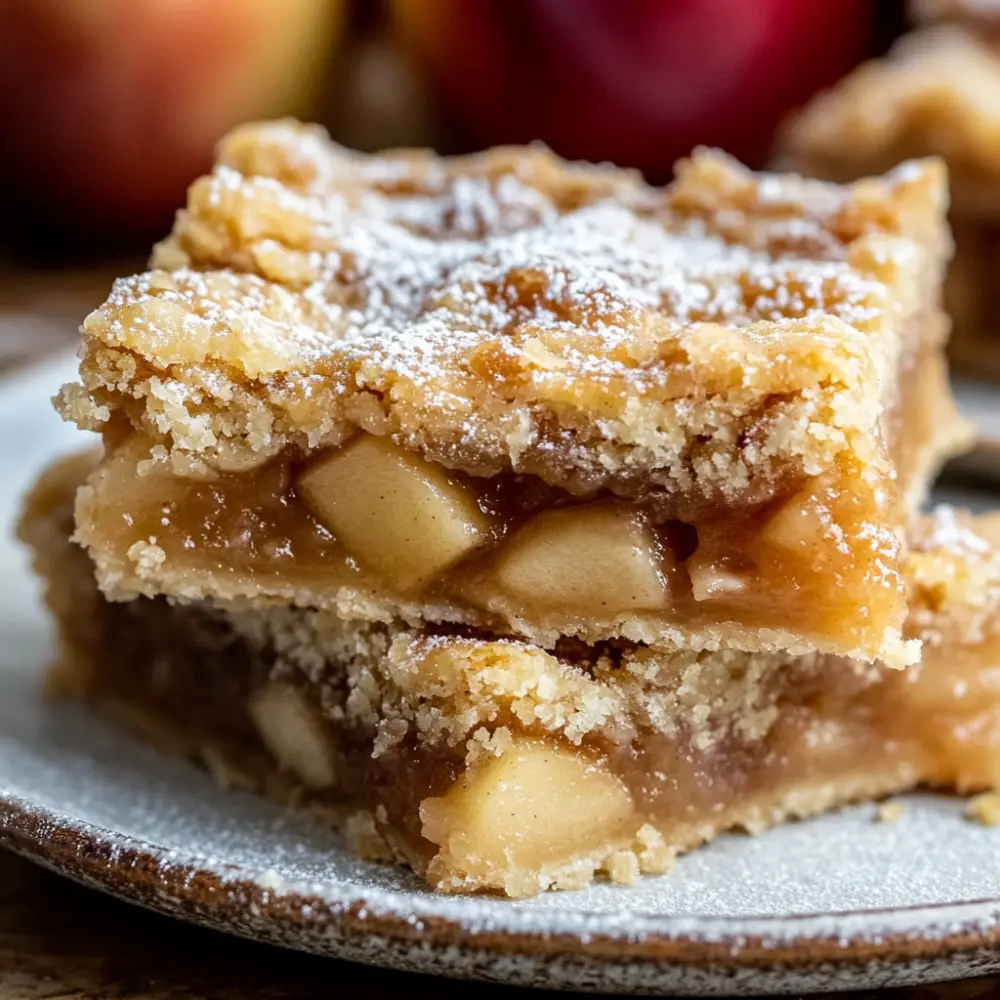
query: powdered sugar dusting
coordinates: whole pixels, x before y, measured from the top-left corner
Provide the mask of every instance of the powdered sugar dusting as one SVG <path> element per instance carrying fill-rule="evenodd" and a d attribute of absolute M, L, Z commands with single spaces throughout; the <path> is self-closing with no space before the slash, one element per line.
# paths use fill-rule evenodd
<path fill-rule="evenodd" d="M 364 158 L 335 146 L 313 129 L 280 123 L 240 129 L 224 142 L 216 171 L 196 183 L 171 235 L 153 254 L 153 271 L 117 282 L 107 303 L 84 323 L 83 389 L 67 389 L 61 406 L 68 416 L 87 428 L 119 409 L 173 445 L 230 468 L 263 461 L 290 443 L 309 449 L 340 443 L 355 427 L 392 436 L 437 462 L 483 476 L 511 467 L 580 493 L 607 486 L 628 494 L 639 480 L 670 490 L 700 489 L 713 498 L 788 474 L 818 474 L 845 448 L 857 448 L 868 467 L 879 415 L 896 403 L 900 358 L 915 349 L 934 301 L 932 274 L 944 242 L 924 237 L 943 221 L 935 171 L 919 166 L 855 190 L 781 175 L 755 175 L 718 153 L 698 152 L 667 189 L 650 188 L 626 171 L 569 164 L 539 149 L 497 150 L 457 161 L 416 154 Z"/>
<path fill-rule="evenodd" d="M 333 350 L 420 384 L 439 382 L 485 339 L 497 339 L 518 351 L 520 333 L 563 335 L 557 348 L 585 371 L 619 373 L 637 366 L 615 355 L 649 313 L 677 324 L 716 322 L 737 326 L 831 315 L 862 328 L 876 320 L 888 292 L 884 283 L 848 264 L 844 247 L 829 232 L 829 218 L 843 199 L 807 197 L 808 187 L 773 174 L 760 179 L 757 196 L 763 205 L 797 204 L 798 211 L 763 225 L 747 210 L 725 209 L 725 228 L 746 232 L 745 243 L 724 237 L 716 223 L 672 210 L 661 193 L 635 185 L 619 185 L 611 197 L 589 190 L 579 206 L 569 208 L 555 185 L 544 186 L 535 175 L 540 167 L 528 158 L 496 176 L 446 168 L 443 161 L 392 171 L 387 161 L 356 159 L 316 142 L 314 134 L 274 125 L 265 140 L 280 149 L 285 160 L 309 163 L 314 181 L 296 191 L 265 175 L 244 176 L 223 162 L 204 184 L 204 207 L 225 214 L 234 197 L 285 214 L 291 229 L 308 233 L 304 264 L 308 279 L 299 290 L 315 311 L 319 335 L 311 339 L 290 322 L 281 330 L 295 345 L 295 366 L 312 366 Z M 118 284 L 111 304 L 141 304 L 156 289 L 141 277 Z M 235 296 L 222 318 L 228 326 L 268 307 L 249 291 Z M 213 301 L 212 289 L 188 269 L 177 274 L 186 295 Z M 224 262 L 205 259 L 182 216 L 179 242 L 197 266 Z"/>
<path fill-rule="evenodd" d="M 992 550 L 988 541 L 975 533 L 970 527 L 959 519 L 957 509 L 950 505 L 942 504 L 933 509 L 931 516 L 931 529 L 921 543 L 921 547 L 928 550 L 937 548 L 981 554 L 985 555 Z"/>
<path fill-rule="evenodd" d="M 203 327 L 238 332 L 240 359 L 259 354 L 272 359 L 275 370 L 312 368 L 332 353 L 422 386 L 437 384 L 465 366 L 474 349 L 491 339 L 517 356 L 528 342 L 545 341 L 563 362 L 588 375 L 628 375 L 640 366 L 627 349 L 646 317 L 658 316 L 670 326 L 712 321 L 736 327 L 833 316 L 864 330 L 878 319 L 889 291 L 881 281 L 860 274 L 842 259 L 806 259 L 727 242 L 697 221 L 643 218 L 621 202 L 603 201 L 560 215 L 543 196 L 506 175 L 493 190 L 482 181 L 457 177 L 446 198 L 396 201 L 367 193 L 353 211 L 339 194 L 320 201 L 281 191 L 277 204 L 308 219 L 314 243 L 337 247 L 309 253 L 310 281 L 299 291 L 304 309 L 290 293 L 259 276 L 205 275 L 188 267 L 176 270 L 170 282 L 155 273 L 116 282 L 108 304 L 128 312 L 110 325 L 113 339 L 123 343 L 148 330 L 154 351 L 167 326 L 158 322 L 162 302 L 198 308 L 182 317 L 179 328 L 190 339 Z M 220 191 L 235 185 L 233 170 L 222 166 L 209 184 L 209 206 L 221 203 Z M 798 220 L 809 243 L 821 243 L 825 234 L 819 220 Z M 275 182 L 253 180 L 269 189 Z"/>

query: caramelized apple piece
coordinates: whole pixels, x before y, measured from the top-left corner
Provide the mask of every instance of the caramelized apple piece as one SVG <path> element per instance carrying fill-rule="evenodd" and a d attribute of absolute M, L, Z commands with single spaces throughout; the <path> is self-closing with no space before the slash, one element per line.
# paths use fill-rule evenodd
<path fill-rule="evenodd" d="M 475 498 L 441 468 L 383 438 L 364 435 L 337 451 L 318 459 L 300 476 L 297 487 L 316 516 L 356 558 L 402 590 L 419 589 L 486 539 L 491 523 L 477 505 Z"/>
<path fill-rule="evenodd" d="M 830 514 L 808 490 L 802 490 L 790 498 L 770 517 L 761 530 L 759 541 L 768 546 L 772 546 L 784 551 L 812 557 L 817 554 L 817 547 L 821 546 L 833 527 Z"/>
<path fill-rule="evenodd" d="M 272 681 L 252 694 L 248 704 L 248 710 L 261 738 L 278 763 L 299 778 L 306 787 L 314 789 L 331 788 L 335 783 L 336 774 L 333 746 L 326 726 L 315 710 L 298 690 L 289 684 Z"/>
<path fill-rule="evenodd" d="M 748 588 L 749 584 L 746 576 L 733 570 L 720 561 L 715 561 L 697 551 L 685 564 L 691 582 L 693 598 L 698 602 L 742 595 Z"/>
<path fill-rule="evenodd" d="M 663 555 L 652 532 L 640 513 L 610 503 L 547 511 L 536 516 L 514 535 L 500 558 L 496 570 L 497 581 L 509 593 L 529 606 L 572 609 L 583 615 L 599 617 L 625 610 L 663 608 L 667 590 L 662 563 Z"/>
<path fill-rule="evenodd" d="M 503 873 L 521 870 L 540 870 L 607 847 L 624 832 L 633 812 L 631 797 L 622 783 L 603 764 L 591 760 L 580 751 L 572 751 L 533 740 L 521 740 L 498 757 L 487 758 L 472 766 L 442 797 L 423 800 L 420 807 L 424 837 L 441 848 L 439 867 L 454 876 L 496 879 L 494 884 L 504 885 Z"/>

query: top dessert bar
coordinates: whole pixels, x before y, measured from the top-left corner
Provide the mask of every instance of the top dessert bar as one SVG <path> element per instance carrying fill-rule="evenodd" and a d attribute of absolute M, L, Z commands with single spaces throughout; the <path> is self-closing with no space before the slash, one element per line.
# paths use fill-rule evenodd
<path fill-rule="evenodd" d="M 627 170 L 567 164 L 542 149 L 502 149 L 452 160 L 410 150 L 368 158 L 340 149 L 315 128 L 277 123 L 240 128 L 222 143 L 214 173 L 196 182 L 169 238 L 155 248 L 150 272 L 117 282 L 107 302 L 84 322 L 80 383 L 64 388 L 57 403 L 69 420 L 103 432 L 108 455 L 77 501 L 77 538 L 89 548 L 105 592 L 270 601 L 334 608 L 343 617 L 453 621 L 550 644 L 563 634 L 700 647 L 816 649 L 901 664 L 917 655 L 900 637 L 905 605 L 899 570 L 901 533 L 939 459 L 965 439 L 948 397 L 939 351 L 947 329 L 937 304 L 949 249 L 944 171 L 937 161 L 907 163 L 884 178 L 842 187 L 788 176 L 755 175 L 721 154 L 702 151 L 679 165 L 673 185 L 652 189 Z"/>

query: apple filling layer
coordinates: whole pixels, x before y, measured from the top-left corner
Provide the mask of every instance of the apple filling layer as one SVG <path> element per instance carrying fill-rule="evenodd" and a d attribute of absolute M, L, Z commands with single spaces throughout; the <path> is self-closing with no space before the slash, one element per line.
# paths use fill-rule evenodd
<path fill-rule="evenodd" d="M 685 504 L 656 494 L 635 501 L 606 494 L 581 499 L 529 476 L 504 475 L 480 479 L 442 468 L 384 438 L 361 433 L 341 446 L 302 461 L 289 454 L 249 473 L 180 473 L 139 436 L 127 436 L 90 480 L 77 505 L 77 537 L 91 549 L 104 587 L 114 596 L 163 593 L 228 600 L 264 597 L 337 610 L 344 617 L 458 622 L 551 645 L 564 635 L 595 641 L 621 636 L 653 644 L 749 648 L 811 648 L 872 659 L 889 642 L 885 660 L 906 661 L 913 650 L 887 634 L 904 613 L 898 539 L 890 527 L 898 517 L 895 483 L 872 481 L 865 470 L 846 465 L 826 474 L 788 483 L 779 494 L 743 508 Z M 899 433 L 898 466 L 909 474 L 903 489 L 918 489 L 957 425 L 939 381 L 940 359 L 932 356 L 906 382 L 921 389 L 924 412 Z"/>
<path fill-rule="evenodd" d="M 121 574 L 117 589 L 143 591 L 144 585 L 190 596 L 307 596 L 307 602 L 368 615 L 370 607 L 462 622 L 554 641 L 560 634 L 599 638 L 622 633 L 650 640 L 710 631 L 718 623 L 729 623 L 747 641 L 754 630 L 771 629 L 837 648 L 876 647 L 882 636 L 868 634 L 867 619 L 880 624 L 901 612 L 902 584 L 890 567 L 898 560 L 898 542 L 875 495 L 850 492 L 850 481 L 807 480 L 783 498 L 742 513 L 690 522 L 659 516 L 655 506 L 608 497 L 581 501 L 520 476 L 479 481 L 449 473 L 383 439 L 363 435 L 301 469 L 282 460 L 254 473 L 203 480 L 178 478 L 164 465 L 124 450 L 99 472 L 78 505 L 79 537 L 91 544 L 99 539 L 98 564 L 113 553 Z M 858 609 L 858 593 L 872 595 L 865 609 Z"/>

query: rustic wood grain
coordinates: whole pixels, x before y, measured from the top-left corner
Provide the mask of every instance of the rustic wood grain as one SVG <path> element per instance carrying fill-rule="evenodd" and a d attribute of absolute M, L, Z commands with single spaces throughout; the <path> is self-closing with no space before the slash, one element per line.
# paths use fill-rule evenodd
<path fill-rule="evenodd" d="M 0 850 L 0 999 L 9 1000 L 179 1000 L 190 997 L 218 1000 L 309 1000 L 334 994 L 374 1000 L 412 995 L 419 986 L 431 981 L 419 977 L 382 972 L 257 945 L 152 914 L 84 888 Z M 467 996 L 469 986 L 443 981 L 434 984 L 434 993 L 444 998 Z M 485 998 L 509 994 L 507 990 L 476 989 Z"/>

